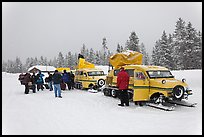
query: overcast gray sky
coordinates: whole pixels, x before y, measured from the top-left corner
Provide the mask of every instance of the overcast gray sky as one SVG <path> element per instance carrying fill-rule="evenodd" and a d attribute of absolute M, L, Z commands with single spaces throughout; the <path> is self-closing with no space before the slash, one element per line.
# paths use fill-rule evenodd
<path fill-rule="evenodd" d="M 42 55 L 52 60 L 60 51 L 65 55 L 70 51 L 74 53 L 78 53 L 84 43 L 88 49 L 92 48 L 99 51 L 102 47 L 101 43 L 103 38 L 106 37 L 108 47 L 111 51 L 115 52 L 118 43 L 124 46 L 131 32 L 135 31 L 141 43 L 144 43 L 148 52 L 151 52 L 156 40 L 158 40 L 161 36 L 164 29 L 168 34 L 173 32 L 175 28 L 175 24 L 180 16 L 186 23 L 191 22 L 195 29 L 202 31 L 202 2 L 169 2 L 171 3 L 163 2 L 126 2 L 75 2 L 58 2 L 38 2 L 2 2 L 2 55 L 4 62 L 9 59 L 14 60 L 17 56 L 24 60 L 28 57 L 39 57 Z"/>

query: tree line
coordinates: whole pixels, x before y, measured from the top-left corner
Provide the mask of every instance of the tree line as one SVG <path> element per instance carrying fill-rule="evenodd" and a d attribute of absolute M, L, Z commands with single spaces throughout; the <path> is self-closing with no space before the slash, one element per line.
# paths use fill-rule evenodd
<path fill-rule="evenodd" d="M 139 37 L 137 35 L 135 31 L 131 32 L 129 37 L 125 44 L 126 45 L 117 44 L 115 52 L 110 51 L 108 47 L 108 43 L 105 37 L 102 40 L 101 45 L 97 51 L 92 48 L 88 49 L 84 43 L 82 46 L 80 52 L 85 58 L 87 61 L 97 65 L 109 65 L 109 57 L 115 53 L 119 53 L 127 50 L 131 50 L 139 52 L 143 54 L 143 65 L 152 65 L 163 66 L 168 68 L 172 70 L 185 69 L 202 69 L 202 33 L 193 28 L 191 23 L 186 24 L 185 21 L 179 18 L 175 25 L 175 29 L 173 33 L 167 35 L 165 29 L 160 37 L 155 43 L 151 56 L 149 54 L 146 50 L 145 44 L 139 41 Z M 8 60 L 7 62 L 3 61 L 2 64 L 2 71 L 10 73 L 18 73 L 25 72 L 31 67 L 35 65 L 44 65 L 58 67 L 69 67 L 72 69 L 74 69 L 78 62 L 78 53 L 73 53 L 69 51 L 64 55 L 60 51 L 57 56 L 52 59 L 48 60 L 46 57 L 40 56 L 40 58 L 34 57 L 28 57 L 24 65 L 18 56 L 15 60 Z"/>

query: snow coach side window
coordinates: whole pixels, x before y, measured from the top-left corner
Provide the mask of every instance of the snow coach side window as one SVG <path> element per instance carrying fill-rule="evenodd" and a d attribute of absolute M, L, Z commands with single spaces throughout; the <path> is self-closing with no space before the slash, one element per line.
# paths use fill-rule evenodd
<path fill-rule="evenodd" d="M 83 71 L 81 71 L 80 70 L 79 75 L 83 75 Z"/>
<path fill-rule="evenodd" d="M 129 74 L 130 77 L 134 77 L 134 70 L 132 69 L 126 69 L 128 70 L 124 70 Z"/>
<path fill-rule="evenodd" d="M 144 80 L 145 78 L 144 74 L 142 73 L 144 72 L 136 72 L 136 79 L 140 80 Z"/>
<path fill-rule="evenodd" d="M 147 71 L 147 75 L 148 74 L 150 78 L 174 78 L 174 77 L 171 73 L 170 71 L 162 70 L 158 70 L 154 71 Z"/>

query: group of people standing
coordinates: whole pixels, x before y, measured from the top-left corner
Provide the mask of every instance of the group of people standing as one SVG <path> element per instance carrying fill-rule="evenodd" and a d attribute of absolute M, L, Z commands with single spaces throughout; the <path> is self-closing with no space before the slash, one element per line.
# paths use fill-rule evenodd
<path fill-rule="evenodd" d="M 56 97 L 62 98 L 61 93 L 61 83 L 66 83 L 69 90 L 74 89 L 74 74 L 71 72 L 66 72 L 66 70 L 64 70 L 64 73 L 61 73 L 57 71 L 59 70 L 55 70 L 54 74 L 50 74 L 52 73 L 48 72 L 48 77 L 45 78 L 45 82 L 48 83 L 48 87 L 50 91 L 53 91 L 54 88 L 55 96 Z M 44 75 L 39 70 L 39 72 L 36 76 L 34 72 L 31 76 L 31 74 L 27 72 L 24 76 L 24 74 L 20 74 L 19 76 L 19 80 L 20 80 L 22 85 L 25 85 L 25 94 L 29 94 L 29 89 L 32 89 L 34 94 L 35 92 L 36 94 L 36 84 L 37 86 L 37 90 L 38 92 L 41 88 L 42 92 L 44 88 L 44 78 L 43 80 Z"/>
<path fill-rule="evenodd" d="M 47 76 L 45 80 L 48 84 L 50 92 L 51 91 L 53 91 L 53 86 L 54 88 L 55 97 L 57 97 L 62 98 L 61 93 L 61 85 L 62 83 L 66 84 L 69 90 L 74 89 L 75 84 L 74 81 L 74 75 L 71 70 L 71 72 L 66 72 L 66 70 L 63 71 L 63 73 L 58 72 L 58 70 L 55 70 L 53 75 L 49 71 L 48 74 L 48 78 Z M 19 79 L 20 80 L 22 85 L 25 85 L 25 94 L 29 94 L 29 89 L 31 88 L 33 91 L 33 93 L 36 93 L 36 84 L 37 86 L 37 91 L 42 90 L 44 89 L 43 84 L 44 86 L 44 79 L 43 81 L 44 73 L 43 75 L 40 71 L 36 76 L 34 72 L 33 75 L 30 75 L 30 73 L 26 73 L 25 76 L 24 74 L 22 79 L 20 74 Z M 117 76 L 117 86 L 119 90 L 120 96 L 120 104 L 117 105 L 121 106 L 125 106 L 123 105 L 129 106 L 129 104 L 128 91 L 127 93 L 129 82 L 129 74 L 125 71 L 123 67 L 121 67 L 120 71 Z"/>
<path fill-rule="evenodd" d="M 29 89 L 32 89 L 34 94 L 35 92 L 36 94 L 36 84 L 37 86 L 37 91 L 41 90 L 39 89 L 43 90 L 44 89 L 43 84 L 44 86 L 44 79 L 43 81 L 44 73 L 43 75 L 40 71 L 36 76 L 34 72 L 31 76 L 31 74 L 27 72 L 24 76 L 24 74 L 20 74 L 19 79 L 20 80 L 22 85 L 25 85 L 25 94 L 29 94 Z"/>

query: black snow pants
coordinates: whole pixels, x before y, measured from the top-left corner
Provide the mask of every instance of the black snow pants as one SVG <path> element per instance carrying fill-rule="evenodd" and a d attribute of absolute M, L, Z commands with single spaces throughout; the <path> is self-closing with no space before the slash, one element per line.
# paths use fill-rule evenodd
<path fill-rule="evenodd" d="M 126 104 L 124 105 L 129 106 L 129 99 L 127 90 L 119 90 L 120 98 L 121 104 L 123 105 Z"/>

